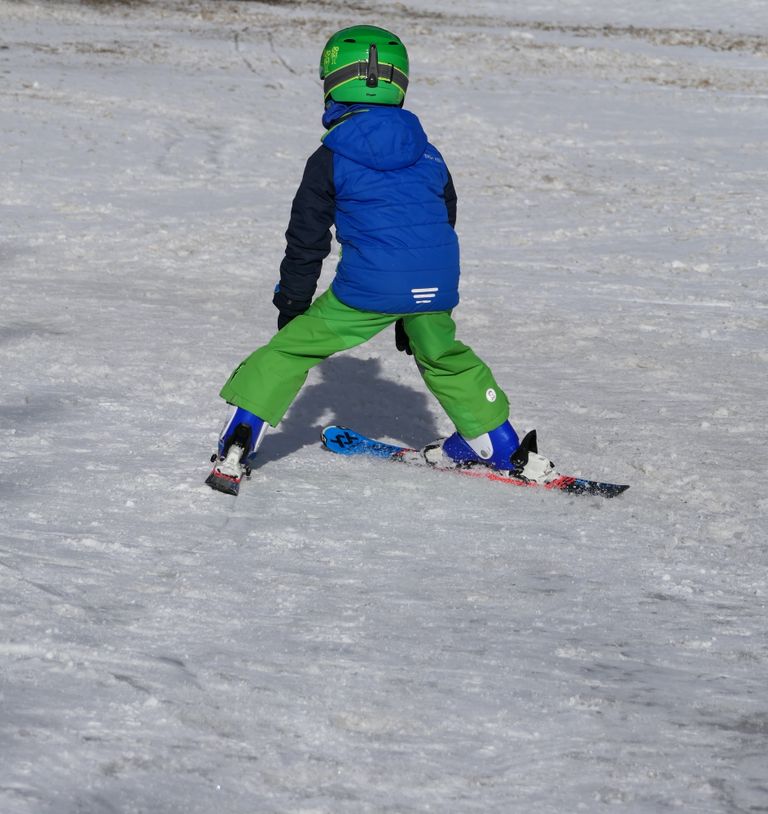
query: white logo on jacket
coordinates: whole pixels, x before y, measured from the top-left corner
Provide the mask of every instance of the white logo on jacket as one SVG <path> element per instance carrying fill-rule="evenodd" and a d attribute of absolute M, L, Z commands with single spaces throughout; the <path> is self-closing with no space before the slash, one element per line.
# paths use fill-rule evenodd
<path fill-rule="evenodd" d="M 415 288 L 410 290 L 417 304 L 428 304 L 434 299 L 440 288 L 435 287 L 430 288 Z"/>

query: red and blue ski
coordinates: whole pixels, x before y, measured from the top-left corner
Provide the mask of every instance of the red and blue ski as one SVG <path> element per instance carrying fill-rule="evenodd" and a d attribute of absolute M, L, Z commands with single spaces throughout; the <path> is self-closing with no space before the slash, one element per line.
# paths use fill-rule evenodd
<path fill-rule="evenodd" d="M 334 453 L 348 456 L 353 455 L 361 455 L 378 458 L 410 465 L 451 472 L 461 475 L 519 486 L 536 488 L 562 492 L 577 495 L 595 495 L 607 498 L 615 497 L 628 489 L 629 485 L 600 482 L 568 475 L 558 475 L 547 483 L 541 483 L 522 479 L 504 471 L 492 469 L 481 463 L 441 466 L 428 460 L 424 450 L 418 450 L 369 438 L 351 429 L 337 426 L 329 426 L 322 432 L 322 441 L 325 448 Z"/>

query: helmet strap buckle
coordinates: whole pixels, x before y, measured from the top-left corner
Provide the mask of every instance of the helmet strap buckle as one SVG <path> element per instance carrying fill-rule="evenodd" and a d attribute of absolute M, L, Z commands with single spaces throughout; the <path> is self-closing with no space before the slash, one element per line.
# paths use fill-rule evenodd
<path fill-rule="evenodd" d="M 377 47 L 376 44 L 372 43 L 369 48 L 369 56 L 366 71 L 366 86 L 370 88 L 374 88 L 378 86 L 379 77 L 378 68 L 379 68 Z"/>

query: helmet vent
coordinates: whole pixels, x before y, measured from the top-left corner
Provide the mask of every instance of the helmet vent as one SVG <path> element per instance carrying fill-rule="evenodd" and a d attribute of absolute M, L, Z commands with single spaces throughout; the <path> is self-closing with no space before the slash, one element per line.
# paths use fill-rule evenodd
<path fill-rule="evenodd" d="M 358 41 L 353 38 L 348 38 L 343 40 L 343 41 L 349 43 L 355 43 Z"/>

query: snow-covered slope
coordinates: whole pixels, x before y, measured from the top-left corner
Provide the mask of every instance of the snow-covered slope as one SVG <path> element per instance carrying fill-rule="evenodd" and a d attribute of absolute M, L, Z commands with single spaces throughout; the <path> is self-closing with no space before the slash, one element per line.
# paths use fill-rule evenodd
<path fill-rule="evenodd" d="M 0 625 L 0 810 L 5 814 L 97 812 L 525 812 L 627 811 L 752 812 L 768 807 L 768 673 L 765 464 L 768 387 L 767 198 L 768 16 L 764 2 L 496 2 L 407 1 L 377 15 L 380 4 L 227 2 L 73 3 L 0 1 Z M 293 192 L 321 133 L 318 51 L 335 28 L 360 21 L 389 25 L 409 44 L 413 64 L 409 103 L 449 162 L 457 186 L 464 275 L 458 326 L 510 394 L 516 426 L 538 428 L 541 447 L 564 471 L 630 482 L 633 488 L 618 500 L 571 499 L 327 455 L 319 447 L 319 430 L 330 421 L 418 445 L 452 429 L 389 334 L 316 370 L 284 423 L 265 440 L 261 465 L 236 501 L 202 485 L 223 412 L 217 389 L 238 361 L 273 334 L 276 313 L 270 302 Z"/>

